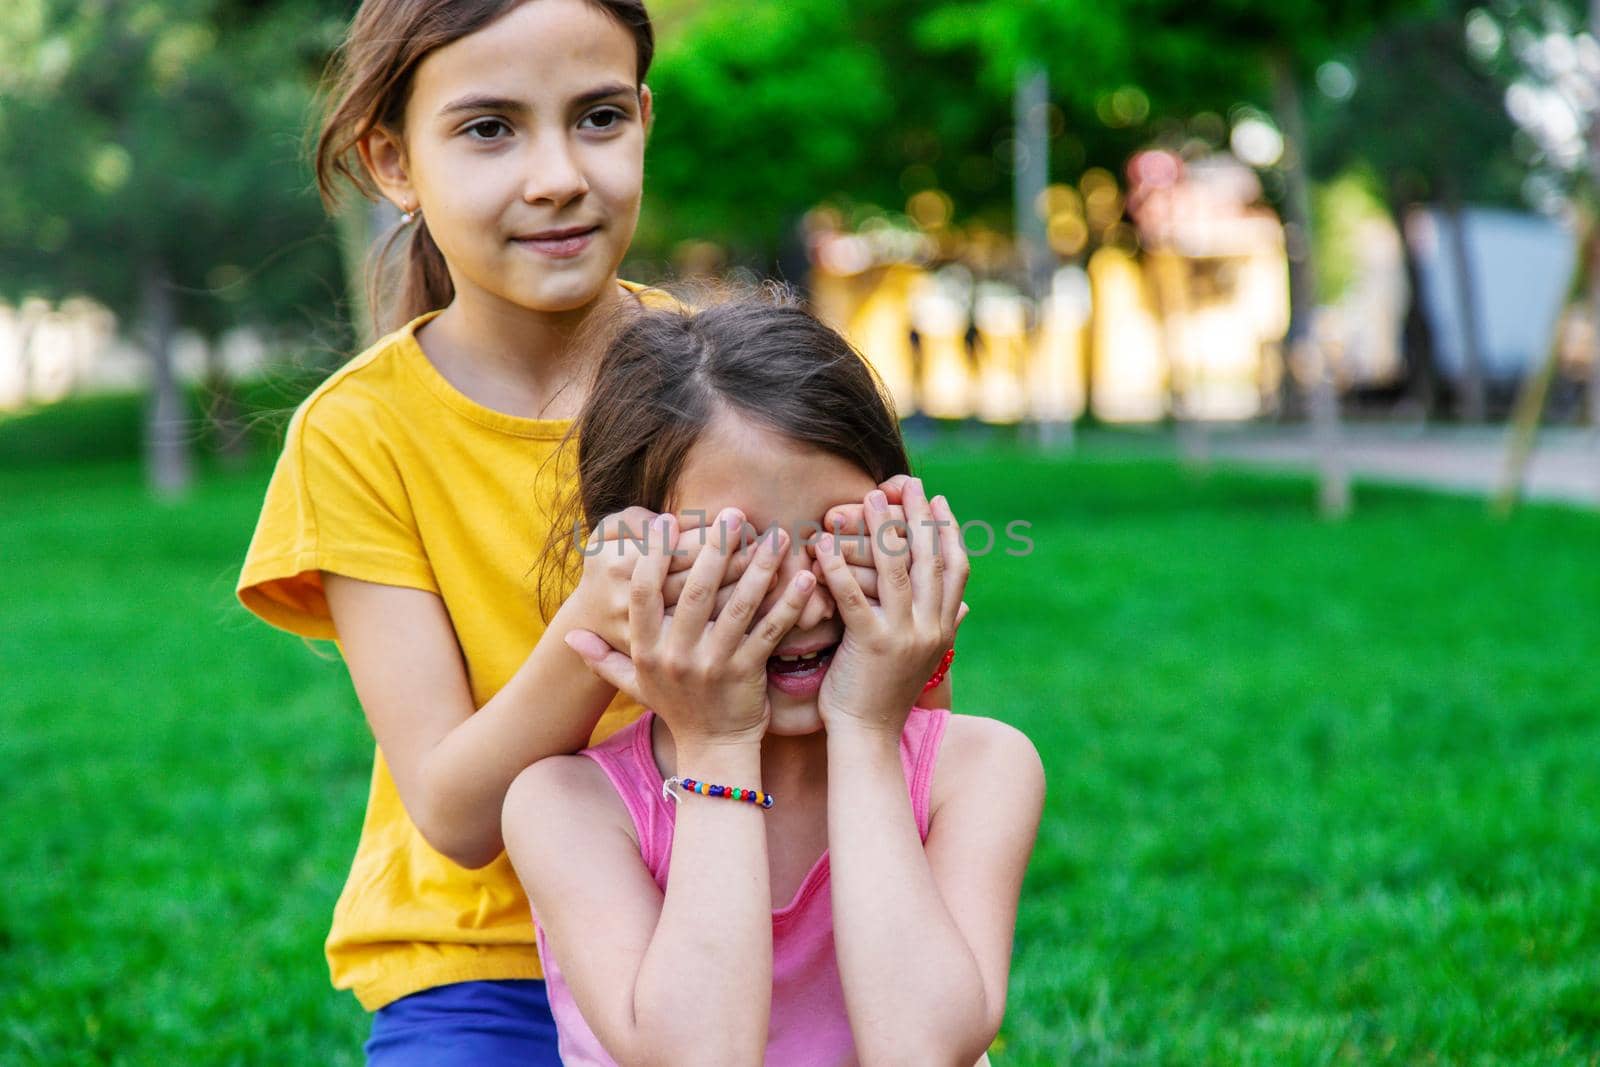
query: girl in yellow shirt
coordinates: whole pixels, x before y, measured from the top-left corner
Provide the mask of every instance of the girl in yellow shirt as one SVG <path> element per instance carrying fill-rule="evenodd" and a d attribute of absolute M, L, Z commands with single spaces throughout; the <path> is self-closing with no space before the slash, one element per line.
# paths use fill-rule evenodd
<path fill-rule="evenodd" d="M 638 507 L 606 518 L 588 536 L 619 549 L 588 554 L 573 591 L 551 615 L 539 601 L 534 565 L 574 471 L 557 447 L 581 401 L 595 354 L 585 326 L 653 296 L 616 278 L 638 217 L 651 95 L 644 81 L 654 44 L 642 0 L 364 0 L 338 56 L 338 77 L 315 157 L 320 188 L 331 202 L 342 178 L 405 212 L 403 273 L 381 320 L 392 331 L 333 375 L 295 413 L 238 584 L 241 602 L 270 623 L 305 636 L 337 640 L 377 743 L 366 820 L 325 947 L 333 980 L 376 1014 L 367 1052 L 371 1064 L 557 1063 L 528 905 L 502 849 L 499 812 L 512 779 L 544 755 L 575 752 L 635 720 L 643 709 L 594 676 L 561 638 L 579 628 L 625 648 L 627 587 L 640 549 L 625 538 L 654 516 Z M 819 582 L 802 619 L 808 626 L 831 614 L 834 604 Z M 696 553 L 674 560 L 665 595 L 673 603 Z M 864 582 L 875 578 L 867 559 L 854 559 Z"/>

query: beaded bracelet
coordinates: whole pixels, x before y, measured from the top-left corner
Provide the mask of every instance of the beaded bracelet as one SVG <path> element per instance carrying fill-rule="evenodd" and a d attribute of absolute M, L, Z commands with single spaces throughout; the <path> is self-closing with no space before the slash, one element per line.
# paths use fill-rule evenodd
<path fill-rule="evenodd" d="M 662 791 L 665 798 L 676 801 L 678 796 L 670 787 L 677 785 L 688 792 L 703 796 L 720 797 L 758 805 L 764 809 L 770 809 L 773 805 L 774 799 L 772 794 L 752 789 L 711 784 L 687 777 L 673 776 L 664 780 Z"/>
<path fill-rule="evenodd" d="M 935 673 L 925 685 L 923 691 L 925 693 L 935 688 L 944 681 L 955 654 L 955 650 L 952 646 L 945 653 Z"/>

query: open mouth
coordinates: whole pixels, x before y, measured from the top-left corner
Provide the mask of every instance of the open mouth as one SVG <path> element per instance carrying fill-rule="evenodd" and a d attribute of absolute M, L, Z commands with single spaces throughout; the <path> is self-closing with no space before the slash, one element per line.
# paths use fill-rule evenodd
<path fill-rule="evenodd" d="M 803 656 L 773 656 L 768 658 L 766 680 L 770 689 L 783 694 L 795 701 L 808 701 L 818 698 L 833 659 L 841 643 L 835 643 Z"/>
<path fill-rule="evenodd" d="M 771 656 L 767 662 L 768 675 L 800 677 L 821 672 L 828 664 L 839 646 L 837 642 L 816 652 L 800 657 L 787 657 Z"/>

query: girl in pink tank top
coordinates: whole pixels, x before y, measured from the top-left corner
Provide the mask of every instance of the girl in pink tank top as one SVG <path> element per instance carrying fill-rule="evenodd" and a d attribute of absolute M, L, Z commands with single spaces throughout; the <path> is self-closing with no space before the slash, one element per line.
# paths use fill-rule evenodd
<path fill-rule="evenodd" d="M 637 537 L 627 649 L 580 630 L 567 639 L 595 673 L 652 710 L 632 726 L 578 755 L 539 761 L 515 781 L 504 808 L 504 840 L 532 904 L 564 1064 L 699 1062 L 799 1066 L 889 1062 L 965 1065 L 980 1061 L 1003 1019 L 1016 906 L 1042 808 L 1044 773 L 1026 737 L 998 721 L 919 706 L 948 666 L 969 567 L 956 519 L 942 496 L 929 500 L 910 468 L 891 403 L 866 364 L 841 337 L 801 310 L 780 302 L 739 299 L 707 307 L 638 312 L 619 327 L 574 430 L 580 479 L 574 542 L 599 518 L 635 506 L 663 514 Z M 664 609 L 674 555 L 698 547 L 672 609 Z"/>

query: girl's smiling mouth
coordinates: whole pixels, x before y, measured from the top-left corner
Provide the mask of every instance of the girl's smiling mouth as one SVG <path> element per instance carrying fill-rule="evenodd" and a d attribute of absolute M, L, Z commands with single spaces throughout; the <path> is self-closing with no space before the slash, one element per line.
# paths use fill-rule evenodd
<path fill-rule="evenodd" d="M 580 226 L 560 229 L 554 229 L 512 238 L 512 242 L 552 258 L 573 258 L 590 246 L 599 226 Z"/>
<path fill-rule="evenodd" d="M 801 658 L 789 659 L 774 655 L 767 660 L 767 681 L 770 686 L 791 696 L 800 697 L 810 697 L 818 693 L 831 660 L 838 647 L 838 641 Z"/>

